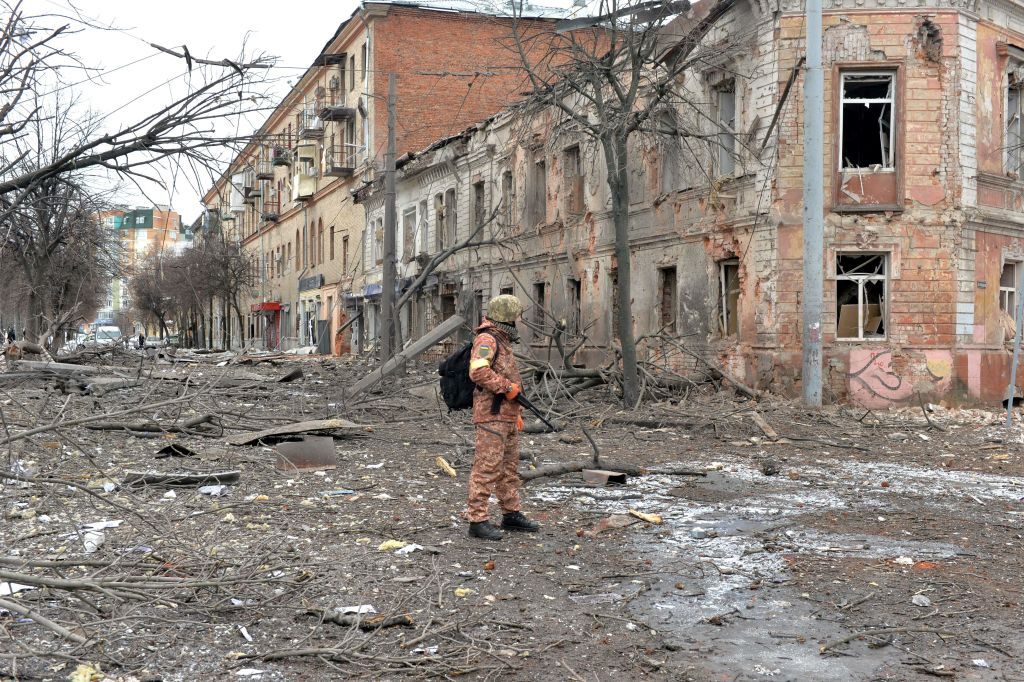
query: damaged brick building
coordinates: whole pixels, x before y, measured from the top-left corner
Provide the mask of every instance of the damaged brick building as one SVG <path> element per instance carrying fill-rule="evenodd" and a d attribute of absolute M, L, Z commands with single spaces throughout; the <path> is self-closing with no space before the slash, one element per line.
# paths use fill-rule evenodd
<path fill-rule="evenodd" d="M 881 408 L 923 398 L 992 402 L 1004 398 L 1009 373 L 1008 322 L 1014 315 L 1015 277 L 1024 263 L 1021 85 L 1024 74 L 1024 3 L 1007 1 L 889 0 L 836 0 L 824 9 L 825 100 L 825 380 L 832 397 Z M 790 395 L 799 394 L 802 278 L 802 110 L 803 4 L 795 1 L 721 0 L 729 3 L 706 35 L 680 86 L 687 95 L 672 115 L 705 134 L 636 139 L 629 191 L 633 322 L 643 359 L 683 363 L 693 353 L 704 357 L 751 385 Z M 403 312 L 404 338 L 415 337 L 452 312 L 478 317 L 489 296 L 511 291 L 529 302 L 527 339 L 538 353 L 550 352 L 552 331 L 563 323 L 575 364 L 598 365 L 613 357 L 616 276 L 609 196 L 599 149 L 591 140 L 553 133 L 556 113 L 527 116 L 514 106 L 466 131 L 402 158 L 398 179 L 398 253 L 401 287 L 408 287 L 434 257 L 474 235 L 491 243 L 458 251 L 434 270 Z M 362 263 L 366 282 L 380 282 L 378 233 L 383 217 L 383 188 L 369 183 L 355 193 L 366 209 Z M 706 12 L 709 0 L 668 28 L 677 29 Z"/>

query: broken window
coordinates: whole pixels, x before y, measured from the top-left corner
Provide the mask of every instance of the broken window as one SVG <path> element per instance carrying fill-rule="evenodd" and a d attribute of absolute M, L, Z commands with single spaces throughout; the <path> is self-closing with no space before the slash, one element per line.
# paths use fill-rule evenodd
<path fill-rule="evenodd" d="M 446 294 L 441 296 L 441 314 L 442 320 L 447 320 L 456 314 L 456 295 L 452 294 Z"/>
<path fill-rule="evenodd" d="M 487 218 L 485 200 L 486 200 L 485 185 L 483 181 L 479 181 L 472 185 L 473 209 L 473 225 L 474 229 L 478 228 L 484 224 Z"/>
<path fill-rule="evenodd" d="M 718 133 L 718 149 L 717 153 L 718 165 L 718 176 L 732 176 L 735 171 L 736 143 L 735 129 L 736 121 L 736 102 L 734 81 L 730 80 L 716 87 L 716 102 Z"/>
<path fill-rule="evenodd" d="M 402 228 L 402 247 L 401 252 L 406 263 L 410 261 L 416 256 L 415 248 L 416 208 L 415 206 L 407 208 L 403 211 Z"/>
<path fill-rule="evenodd" d="M 1017 263 L 1011 262 L 1007 262 L 1003 266 L 1000 278 L 999 289 L 999 308 L 1016 322 L 1016 301 L 1017 271 Z"/>
<path fill-rule="evenodd" d="M 1024 87 L 1024 68 L 1009 75 L 1007 93 L 1006 136 L 1007 162 L 1006 171 L 1021 177 L 1024 169 L 1024 151 L 1022 147 L 1024 142 L 1024 103 L 1021 94 Z"/>
<path fill-rule="evenodd" d="M 511 171 L 506 171 L 502 174 L 501 185 L 501 191 L 502 213 L 505 227 L 511 225 L 514 217 L 512 205 L 513 199 L 513 177 Z"/>
<path fill-rule="evenodd" d="M 738 335 L 738 300 L 740 291 L 739 276 L 739 259 L 728 259 L 719 262 L 720 304 L 720 331 L 724 337 Z"/>
<path fill-rule="evenodd" d="M 581 279 L 570 278 L 567 283 L 568 294 L 569 298 L 569 306 L 567 324 L 567 334 L 574 336 L 578 336 L 581 332 L 582 328 L 581 321 Z"/>
<path fill-rule="evenodd" d="M 546 170 L 546 162 L 544 156 L 538 156 L 534 161 L 532 168 L 531 187 L 531 199 L 529 209 L 529 215 L 531 219 L 531 223 L 536 226 L 544 222 L 546 218 L 546 183 L 547 179 Z"/>
<path fill-rule="evenodd" d="M 427 205 L 427 200 L 420 200 L 418 207 L 416 242 L 417 253 L 428 253 L 428 226 L 429 228 Z"/>
<path fill-rule="evenodd" d="M 455 189 L 449 189 L 445 192 L 444 203 L 444 213 L 445 221 L 444 230 L 445 234 L 443 244 L 443 246 L 450 246 L 455 244 L 457 233 L 457 215 L 456 194 Z"/>
<path fill-rule="evenodd" d="M 499 293 L 502 295 L 514 295 L 514 286 L 505 286 L 500 289 Z"/>
<path fill-rule="evenodd" d="M 893 114 L 895 73 L 844 73 L 841 77 L 842 99 L 840 127 L 841 131 L 840 152 L 840 167 L 847 170 L 864 168 L 893 169 Z"/>
<path fill-rule="evenodd" d="M 674 332 L 676 327 L 677 291 L 677 276 L 676 267 L 658 268 L 659 314 L 659 324 L 660 330 Z"/>
<path fill-rule="evenodd" d="M 444 249 L 444 202 L 442 194 L 438 193 L 434 198 L 435 230 L 435 238 L 438 252 Z"/>
<path fill-rule="evenodd" d="M 847 253 L 836 255 L 836 291 L 837 339 L 885 339 L 885 314 L 887 275 L 887 254 L 876 254 Z"/>
<path fill-rule="evenodd" d="M 580 149 L 578 145 L 572 145 L 565 150 L 563 161 L 563 185 L 565 196 L 565 212 L 570 215 L 577 215 L 584 213 L 583 194 L 583 180 L 580 155 Z"/>
<path fill-rule="evenodd" d="M 542 327 L 544 320 L 547 303 L 546 293 L 547 295 L 546 282 L 536 282 L 533 286 L 533 312 L 531 322 L 538 328 Z"/>
<path fill-rule="evenodd" d="M 612 338 L 618 340 L 620 335 L 619 310 L 619 295 L 618 276 L 616 268 L 609 271 L 609 278 L 611 298 L 611 324 Z"/>

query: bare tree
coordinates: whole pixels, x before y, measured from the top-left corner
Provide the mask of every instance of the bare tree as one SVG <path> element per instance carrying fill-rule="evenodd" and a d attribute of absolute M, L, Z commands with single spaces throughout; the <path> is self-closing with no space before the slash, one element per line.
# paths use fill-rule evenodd
<path fill-rule="evenodd" d="M 44 342 L 52 336 L 54 345 L 59 343 L 58 331 L 93 313 L 112 276 L 116 271 L 116 260 L 111 235 L 104 231 L 99 221 L 99 213 L 104 206 L 104 195 L 91 187 L 83 175 L 71 173 L 44 177 L 25 189 L 19 203 L 6 206 L 6 228 L 0 241 L 0 286 L 16 300 L 8 300 L 5 309 L 20 308 L 24 315 L 24 327 L 31 341 Z M 29 123 L 23 137 L 32 140 L 32 151 L 21 155 L 15 169 L 33 169 L 61 151 L 67 117 L 55 114 Z"/>
<path fill-rule="evenodd" d="M 666 117 L 660 114 L 688 101 L 678 87 L 679 77 L 701 57 L 693 52 L 712 26 L 733 4 L 733 0 L 718 0 L 701 18 L 678 17 L 691 9 L 688 0 L 646 2 L 637 0 L 600 0 L 596 16 L 559 22 L 552 31 L 521 21 L 511 39 L 530 80 L 531 95 L 523 110 L 527 121 L 534 115 L 554 114 L 553 134 L 589 138 L 598 144 L 603 154 L 614 229 L 618 288 L 618 325 L 623 367 L 623 402 L 630 407 L 641 397 L 635 335 L 632 324 L 629 196 L 633 137 L 646 133 L 658 135 L 708 136 L 697 131 L 682 130 L 675 122 L 665 130 Z M 551 45 L 538 56 L 538 45 Z M 521 10 L 522 4 L 513 3 L 513 10 Z"/>
<path fill-rule="evenodd" d="M 77 254 L 92 259 L 97 282 L 110 273 L 100 255 L 106 251 L 96 223 L 96 212 L 102 207 L 97 188 L 112 175 L 135 183 L 160 182 L 160 171 L 169 164 L 214 172 L 222 155 L 238 149 L 248 141 L 248 136 L 220 132 L 218 122 L 262 111 L 264 72 L 273 63 L 267 58 L 210 60 L 192 57 L 187 48 L 171 49 L 152 44 L 153 49 L 181 62 L 188 75 L 184 89 L 162 101 L 154 95 L 155 109 L 112 131 L 99 125 L 99 121 L 75 105 L 74 83 L 66 83 L 66 71 L 89 77 L 98 73 L 65 49 L 67 37 L 75 32 L 101 33 L 105 28 L 90 24 L 88 19 L 70 19 L 52 14 L 32 15 L 21 0 L 0 0 L 0 190 L 0 260 L 7 283 L 21 282 L 27 294 L 27 325 L 35 337 L 95 307 L 96 290 L 88 278 L 77 276 L 77 287 L 61 285 L 63 275 L 79 271 L 60 258 Z"/>

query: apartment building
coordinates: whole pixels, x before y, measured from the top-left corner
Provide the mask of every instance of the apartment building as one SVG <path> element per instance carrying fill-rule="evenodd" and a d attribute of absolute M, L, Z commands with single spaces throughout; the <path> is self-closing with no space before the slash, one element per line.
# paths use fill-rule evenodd
<path fill-rule="evenodd" d="M 351 191 L 376 177 L 383 165 L 387 139 L 387 97 L 389 73 L 397 76 L 396 118 L 398 155 L 423 147 L 436 138 L 452 134 L 504 107 L 521 94 L 524 76 L 515 68 L 519 58 L 500 42 L 511 33 L 508 19 L 477 12 L 403 3 L 365 2 L 343 23 L 247 146 L 204 197 L 204 203 L 227 238 L 239 241 L 251 259 L 253 276 L 244 327 L 231 337 L 272 350 L 315 345 L 321 353 L 350 351 L 351 337 L 364 338 L 365 321 L 359 314 L 365 302 L 379 300 L 380 287 L 364 285 L 364 212 L 352 202 Z M 229 318 L 217 324 L 219 329 L 235 323 Z"/>
<path fill-rule="evenodd" d="M 876 408 L 941 399 L 990 402 L 1004 399 L 1009 375 L 1008 327 L 1015 316 L 1015 282 L 1024 264 L 1021 87 L 1024 77 L 1024 6 L 1019 2 L 923 0 L 912 7 L 887 0 L 838 0 L 825 10 L 825 309 L 823 337 L 827 397 Z M 682 80 L 685 96 L 667 116 L 691 135 L 635 139 L 630 174 L 632 317 L 642 359 L 682 371 L 697 354 L 753 386 L 800 395 L 803 240 L 802 95 L 803 3 L 738 0 L 702 35 L 694 65 Z M 512 108 L 404 158 L 398 178 L 399 291 L 405 291 L 439 252 L 468 238 L 482 222 L 486 245 L 459 251 L 431 272 L 402 314 L 403 335 L 414 337 L 456 310 L 476 319 L 489 296 L 512 292 L 528 302 L 524 333 L 535 354 L 549 353 L 558 326 L 576 364 L 595 366 L 615 358 L 617 281 L 610 202 L 600 149 L 590 139 L 559 133 L 557 112 L 525 118 Z M 364 276 L 379 280 L 383 195 L 379 182 L 362 187 L 356 199 L 365 206 Z"/>
<path fill-rule="evenodd" d="M 101 306 L 97 313 L 97 319 L 122 327 L 123 333 L 132 333 L 137 326 L 132 315 L 131 300 L 128 283 L 137 266 L 148 256 L 154 253 L 178 253 L 191 244 L 191 231 L 185 227 L 179 214 L 168 206 L 160 205 L 149 207 L 119 208 L 100 212 L 100 218 L 105 228 L 115 235 L 120 274 L 111 280 L 105 301 L 101 301 Z"/>

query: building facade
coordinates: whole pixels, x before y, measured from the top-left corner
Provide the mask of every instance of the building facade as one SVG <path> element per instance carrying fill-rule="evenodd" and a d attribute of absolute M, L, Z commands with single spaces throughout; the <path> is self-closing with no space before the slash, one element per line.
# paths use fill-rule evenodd
<path fill-rule="evenodd" d="M 825 126 L 825 310 L 823 330 L 826 396 L 874 408 L 938 399 L 989 402 L 1004 399 L 1009 375 L 1008 329 L 1015 315 L 1016 280 L 1024 263 L 1021 85 L 1024 80 L 1024 3 L 995 0 L 923 0 L 912 7 L 883 0 L 836 1 L 824 16 Z M 630 158 L 630 222 L 633 324 L 643 361 L 683 374 L 698 356 L 753 386 L 795 396 L 800 393 L 803 269 L 802 58 L 804 54 L 803 3 L 736 0 L 701 37 L 692 68 L 681 80 L 679 104 L 663 114 L 688 135 L 637 136 Z M 397 186 L 399 292 L 406 291 L 439 253 L 477 233 L 486 243 L 447 257 L 412 293 L 402 313 L 403 338 L 414 337 L 456 311 L 478 319 L 487 298 L 512 292 L 528 303 L 525 337 L 536 354 L 550 353 L 557 340 L 573 350 L 572 363 L 595 366 L 615 359 L 617 278 L 609 197 L 600 148 L 590 139 L 560 132 L 556 111 L 526 119 L 513 107 L 403 159 Z M 380 281 L 384 192 L 377 182 L 356 193 L 365 210 L 362 257 L 367 291 Z M 681 36 L 708 8 L 705 4 L 669 28 Z M 375 310 L 365 313 L 373 339 Z"/>
<path fill-rule="evenodd" d="M 253 266 L 243 325 L 232 337 L 246 344 L 275 350 L 314 345 L 322 353 L 350 352 L 352 344 L 368 337 L 362 309 L 380 298 L 380 289 L 364 284 L 364 210 L 352 202 L 351 191 L 376 177 L 383 166 L 387 140 L 387 99 L 389 74 L 396 74 L 397 154 L 414 150 L 496 112 L 520 95 L 523 76 L 513 68 L 519 58 L 499 42 L 510 34 L 508 20 L 476 12 L 447 10 L 409 4 L 365 2 L 341 25 L 316 59 L 217 183 L 205 194 L 204 203 L 227 238 L 241 243 Z M 221 329 L 237 324 L 227 315 L 216 326 Z"/>
<path fill-rule="evenodd" d="M 97 319 L 103 323 L 121 327 L 123 333 L 127 334 L 143 329 L 142 324 L 135 321 L 129 288 L 129 280 L 143 260 L 152 254 L 161 253 L 171 254 L 180 252 L 191 244 L 191 230 L 184 225 L 179 214 L 168 206 L 121 208 L 103 211 L 100 216 L 104 227 L 114 235 L 117 252 L 119 275 L 111 280 L 106 297 L 97 313 Z"/>

